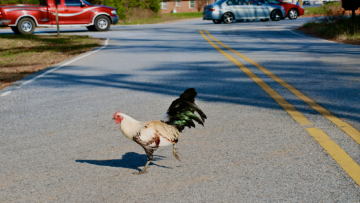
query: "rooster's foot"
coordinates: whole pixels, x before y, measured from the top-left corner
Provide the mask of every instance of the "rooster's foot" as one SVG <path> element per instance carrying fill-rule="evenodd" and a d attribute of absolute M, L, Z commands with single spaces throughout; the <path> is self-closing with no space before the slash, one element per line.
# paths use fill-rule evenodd
<path fill-rule="evenodd" d="M 181 161 L 179 156 L 176 150 L 178 149 L 175 147 L 175 143 L 173 146 L 173 153 L 176 159 L 180 161 Z"/>
<path fill-rule="evenodd" d="M 145 173 L 147 173 L 147 171 L 142 170 L 139 172 L 135 172 L 132 174 L 136 175 L 139 175 Z"/>
<path fill-rule="evenodd" d="M 146 170 L 151 161 L 147 161 L 147 162 L 143 169 L 139 172 L 135 172 L 132 174 L 139 175 L 147 172 L 146 171 Z"/>

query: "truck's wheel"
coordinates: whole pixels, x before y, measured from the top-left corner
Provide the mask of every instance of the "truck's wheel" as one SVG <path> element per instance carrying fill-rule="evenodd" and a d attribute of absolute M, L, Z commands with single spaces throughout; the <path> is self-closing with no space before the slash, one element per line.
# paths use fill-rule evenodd
<path fill-rule="evenodd" d="M 34 32 L 35 28 L 35 23 L 32 19 L 28 18 L 23 18 L 18 22 L 17 27 L 16 27 L 20 34 L 25 34 L 23 35 L 32 34 Z"/>
<path fill-rule="evenodd" d="M 97 31 L 95 27 L 96 26 L 87 26 L 87 29 L 90 31 Z"/>
<path fill-rule="evenodd" d="M 94 26 L 97 31 L 108 31 L 110 27 L 110 20 L 107 16 L 101 15 L 103 16 L 100 16 L 95 19 Z"/>
<path fill-rule="evenodd" d="M 17 27 L 13 26 L 10 27 L 12 31 L 16 34 L 20 34 L 20 33 Z"/>

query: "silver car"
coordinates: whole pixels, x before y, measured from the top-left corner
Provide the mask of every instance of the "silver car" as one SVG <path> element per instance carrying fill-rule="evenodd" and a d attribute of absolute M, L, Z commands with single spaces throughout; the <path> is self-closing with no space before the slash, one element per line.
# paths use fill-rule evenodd
<path fill-rule="evenodd" d="M 231 23 L 235 20 L 252 20 L 259 19 L 263 21 L 267 21 L 270 19 L 274 21 L 278 21 L 282 18 L 285 18 L 285 11 L 283 7 L 278 5 L 263 4 L 261 0 L 220 0 L 212 4 L 205 6 L 203 14 L 203 20 L 213 20 L 214 24 L 218 24 L 222 22 L 227 23 Z"/>

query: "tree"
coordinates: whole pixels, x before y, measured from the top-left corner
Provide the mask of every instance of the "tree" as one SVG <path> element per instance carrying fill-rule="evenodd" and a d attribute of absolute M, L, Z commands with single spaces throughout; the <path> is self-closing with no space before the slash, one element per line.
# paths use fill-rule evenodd
<path fill-rule="evenodd" d="M 196 0 L 197 10 L 200 12 L 203 8 L 205 5 L 209 5 L 215 2 L 214 0 Z"/>

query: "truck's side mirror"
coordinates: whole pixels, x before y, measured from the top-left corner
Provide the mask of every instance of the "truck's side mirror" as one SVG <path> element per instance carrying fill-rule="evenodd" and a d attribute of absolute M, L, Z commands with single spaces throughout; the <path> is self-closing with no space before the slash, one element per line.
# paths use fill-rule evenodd
<path fill-rule="evenodd" d="M 81 2 L 81 7 L 85 7 L 85 3 L 83 2 Z"/>

